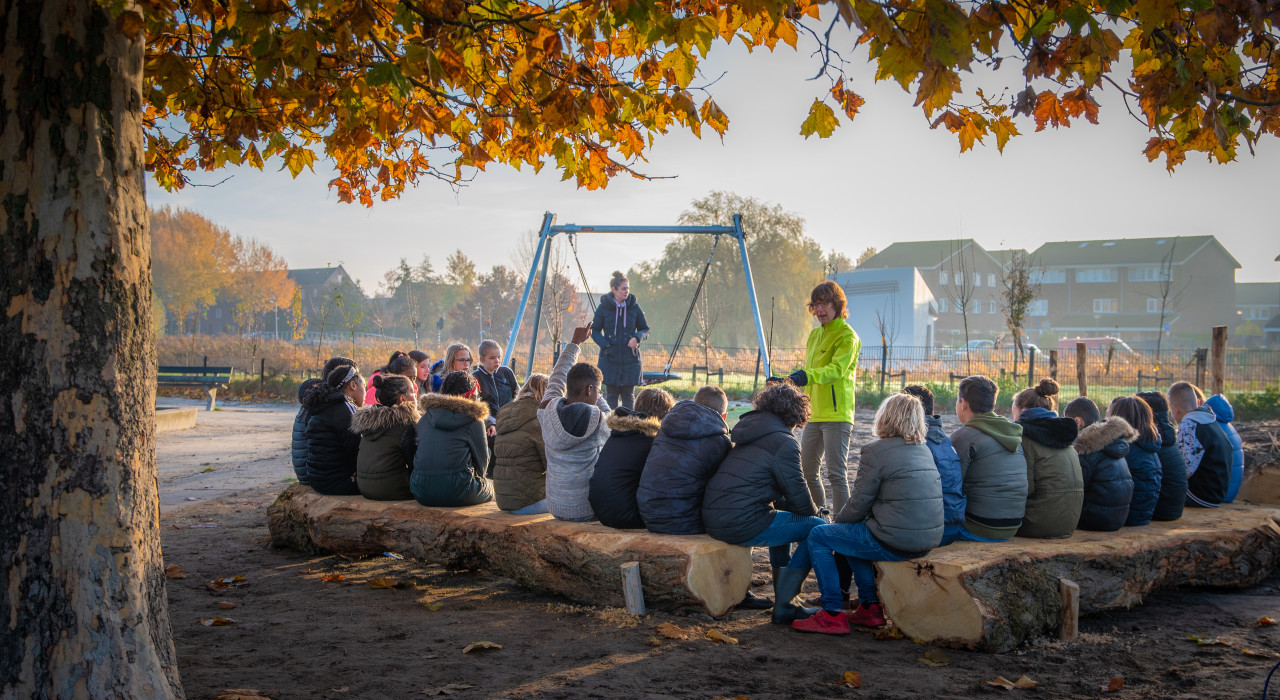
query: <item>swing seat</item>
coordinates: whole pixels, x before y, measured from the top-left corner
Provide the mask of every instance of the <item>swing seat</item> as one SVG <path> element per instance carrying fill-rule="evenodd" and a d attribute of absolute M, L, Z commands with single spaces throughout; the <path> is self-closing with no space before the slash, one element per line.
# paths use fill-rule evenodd
<path fill-rule="evenodd" d="M 654 372 L 643 372 L 643 385 L 647 386 L 664 382 L 683 379 L 682 375 L 674 373 Z"/>

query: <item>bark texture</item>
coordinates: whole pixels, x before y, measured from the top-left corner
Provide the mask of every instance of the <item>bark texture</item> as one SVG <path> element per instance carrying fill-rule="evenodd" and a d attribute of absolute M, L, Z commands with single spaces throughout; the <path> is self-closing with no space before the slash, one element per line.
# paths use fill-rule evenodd
<path fill-rule="evenodd" d="M 305 485 L 291 485 L 268 510 L 268 521 L 274 544 L 306 551 L 322 551 L 350 555 L 374 555 L 389 551 L 456 569 L 481 569 L 509 577 L 522 585 L 559 594 L 572 600 L 595 605 L 624 606 L 622 563 L 639 561 L 645 604 L 650 608 L 673 610 L 697 607 L 716 617 L 724 614 L 743 598 L 751 580 L 752 564 L 749 548 L 725 544 L 704 535 L 684 536 L 657 535 L 640 530 L 617 530 L 595 523 L 574 523 L 555 520 L 549 515 L 518 516 L 498 510 L 494 503 L 462 508 L 426 508 L 414 502 L 374 502 L 358 496 L 321 496 Z"/>
<path fill-rule="evenodd" d="M 137 13 L 118 22 L 95 0 L 0 0 L 0 301 L 6 310 L 0 319 L 0 449 L 6 464 L 4 489 L 0 489 L 0 603 L 6 622 L 0 641 L 0 698 L 158 698 L 182 696 L 170 631 L 160 549 L 153 423 L 155 360 L 151 323 L 150 248 L 145 207 L 141 86 L 143 47 Z"/>
<path fill-rule="evenodd" d="M 879 562 L 879 593 L 889 615 L 906 635 L 939 644 L 999 652 L 1010 651 L 1032 637 L 1058 634 L 1062 601 L 1060 578 L 1079 584 L 1079 613 L 1137 606 L 1154 589 L 1171 586 L 1243 587 L 1261 582 L 1280 562 L 1280 510 L 1237 504 L 1215 509 L 1187 509 L 1182 519 L 1107 533 L 1077 531 L 1069 540 L 1015 538 L 1005 543 L 957 543 L 936 549 L 925 558 L 904 562 Z"/>

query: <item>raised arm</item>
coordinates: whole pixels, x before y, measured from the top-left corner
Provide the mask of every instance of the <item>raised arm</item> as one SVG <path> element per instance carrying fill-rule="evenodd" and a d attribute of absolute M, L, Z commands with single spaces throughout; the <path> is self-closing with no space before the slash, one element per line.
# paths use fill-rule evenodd
<path fill-rule="evenodd" d="M 563 347 L 560 355 L 548 379 L 548 384 L 540 407 L 545 407 L 554 403 L 565 395 L 567 375 L 571 367 L 575 364 L 580 352 L 580 346 L 591 333 L 592 324 L 586 326 L 575 328 L 570 342 Z"/>

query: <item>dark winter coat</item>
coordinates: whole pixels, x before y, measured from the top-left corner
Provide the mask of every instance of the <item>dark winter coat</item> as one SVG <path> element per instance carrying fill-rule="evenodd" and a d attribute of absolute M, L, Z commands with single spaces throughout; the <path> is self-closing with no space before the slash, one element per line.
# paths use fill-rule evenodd
<path fill-rule="evenodd" d="M 305 406 L 309 414 L 306 432 L 307 448 L 306 475 L 308 484 L 319 493 L 327 495 L 353 495 L 359 493 L 355 477 L 360 437 L 349 430 L 353 414 L 356 408 L 340 390 L 308 394 Z"/>
<path fill-rule="evenodd" d="M 1176 442 L 1176 430 L 1167 411 L 1154 412 L 1155 421 L 1161 440 L 1161 445 L 1158 455 L 1162 473 L 1160 494 L 1151 519 L 1158 521 L 1170 521 L 1179 519 L 1182 515 L 1187 493 L 1187 476 L 1186 465 Z"/>
<path fill-rule="evenodd" d="M 294 420 L 291 444 L 291 459 L 294 472 L 299 483 L 307 484 L 306 462 L 307 452 L 306 430 L 310 415 L 302 404 L 304 398 L 313 386 L 319 383 L 320 379 L 312 378 L 302 382 L 298 390 L 298 399 L 300 406 Z"/>
<path fill-rule="evenodd" d="M 732 431 L 733 446 L 707 484 L 702 505 L 702 517 L 706 532 L 714 538 L 732 544 L 748 542 L 764 532 L 772 522 L 777 509 L 804 516 L 812 516 L 818 514 L 801 470 L 799 445 L 792 432 L 776 414 L 755 410 L 742 415 Z"/>
<path fill-rule="evenodd" d="M 1025 412 L 1018 422 L 1023 428 L 1023 449 L 1027 465 L 1028 499 L 1022 525 L 1017 536 L 1037 538 L 1066 538 L 1073 533 L 1079 520 L 1084 497 L 1084 482 L 1079 458 L 1072 446 L 1078 435 L 1078 428 L 1074 419 L 1057 417 L 1046 410 L 1047 416 L 1027 418 Z"/>
<path fill-rule="evenodd" d="M 481 402 L 459 396 L 434 393 L 421 397 L 419 404 L 422 416 L 417 425 L 417 444 L 410 484 L 414 497 L 423 505 L 449 507 L 468 506 L 493 500 L 493 490 L 483 475 L 488 459 L 488 450 L 484 422 L 488 415 L 487 406 Z"/>
<path fill-rule="evenodd" d="M 413 403 L 402 403 L 394 406 L 368 405 L 356 411 L 352 418 L 350 430 L 360 435 L 361 440 L 357 463 L 356 477 L 360 492 L 366 498 L 379 501 L 412 500 L 413 495 L 409 487 L 412 455 L 406 454 L 401 445 L 405 433 L 414 431 L 420 415 Z"/>
<path fill-rule="evenodd" d="M 1216 507 L 1222 503 L 1229 489 L 1232 460 L 1232 446 L 1229 439 L 1211 408 L 1207 406 L 1202 406 L 1185 415 L 1178 428 L 1177 442 L 1188 471 L 1188 489 L 1187 504 L 1202 507 Z"/>
<path fill-rule="evenodd" d="M 1125 458 L 1134 486 L 1129 512 L 1125 522 L 1125 526 L 1140 526 L 1149 524 L 1160 495 L 1161 489 L 1162 468 L 1158 456 L 1160 446 L 1158 442 L 1133 441 Z"/>
<path fill-rule="evenodd" d="M 1222 503 L 1228 503 L 1233 502 L 1237 495 L 1243 480 L 1244 458 L 1242 439 L 1235 427 L 1231 424 L 1234 419 L 1234 409 L 1222 394 L 1216 394 L 1205 400 L 1205 405 L 1209 406 L 1213 411 L 1219 424 L 1223 429 L 1233 449 L 1232 463 L 1227 491 Z"/>
<path fill-rule="evenodd" d="M 940 476 L 927 447 L 923 444 L 908 444 L 901 436 L 876 440 L 861 448 L 859 465 L 849 499 L 832 522 L 839 523 L 865 522 L 869 531 L 884 548 L 897 556 L 907 559 L 922 557 L 939 544 L 944 533 L 944 506 Z"/>
<path fill-rule="evenodd" d="M 943 430 L 940 416 L 930 416 L 926 418 L 927 429 L 926 442 L 940 476 L 944 502 L 945 525 L 960 525 L 965 521 L 966 500 L 963 490 L 963 479 L 961 463 L 950 439 Z"/>
<path fill-rule="evenodd" d="M 620 407 L 608 415 L 607 424 L 611 432 L 602 449 L 590 479 L 588 497 L 592 510 L 602 524 L 619 529 L 642 529 L 646 526 L 640 516 L 637 503 L 637 492 L 642 472 L 661 423 L 659 419 Z"/>
<path fill-rule="evenodd" d="M 545 499 L 546 459 L 542 431 L 537 417 L 538 403 L 533 397 L 528 396 L 506 404 L 498 414 L 496 436 L 494 440 L 494 469 L 493 486 L 498 507 L 503 510 L 518 510 Z"/>
<path fill-rule="evenodd" d="M 592 339 L 601 348 L 597 367 L 602 371 L 604 384 L 611 386 L 633 386 L 642 384 L 642 365 L 639 349 L 627 347 L 631 337 L 643 342 L 649 334 L 649 328 L 643 312 L 634 295 L 629 295 L 624 303 L 618 304 L 611 294 L 603 294 L 594 316 L 592 327 Z"/>
<path fill-rule="evenodd" d="M 1081 430 L 1074 445 L 1079 457 L 1084 483 L 1084 500 L 1077 529 L 1100 531 L 1114 531 L 1122 527 L 1127 519 L 1134 486 L 1125 458 L 1130 449 L 1130 443 L 1138 434 L 1123 418 L 1111 417 L 1103 421 L 1087 426 Z"/>
<path fill-rule="evenodd" d="M 481 367 L 477 367 L 472 373 L 480 388 L 480 398 L 488 407 L 490 416 L 497 417 L 500 409 L 513 401 L 515 397 L 519 392 L 520 385 L 512 370 L 506 366 L 499 366 L 494 374 L 490 374 Z"/>
<path fill-rule="evenodd" d="M 650 531 L 662 534 L 699 534 L 705 531 L 702 522 L 702 503 L 706 485 L 728 452 L 731 446 L 728 427 L 720 415 L 712 409 L 690 400 L 682 400 L 664 418 L 642 473 L 637 494 L 637 502 L 642 520 Z"/>
<path fill-rule="evenodd" d="M 1022 427 L 992 412 L 976 415 L 950 436 L 961 462 L 966 503 L 965 528 L 973 534 L 990 539 L 1007 539 L 1015 535 L 1019 528 L 1026 508 L 1028 486 L 1026 463 L 1021 444 Z"/>

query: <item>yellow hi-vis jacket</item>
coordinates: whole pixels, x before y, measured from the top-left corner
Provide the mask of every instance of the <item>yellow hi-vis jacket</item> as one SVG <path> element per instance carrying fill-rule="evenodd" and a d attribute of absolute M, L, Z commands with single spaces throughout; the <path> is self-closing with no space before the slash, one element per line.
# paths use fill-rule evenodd
<path fill-rule="evenodd" d="M 807 338 L 804 371 L 808 382 L 804 388 L 810 399 L 812 413 L 811 422 L 853 422 L 855 405 L 855 382 L 857 363 L 861 345 L 859 337 L 843 318 L 835 318 L 826 324 L 813 329 Z"/>

